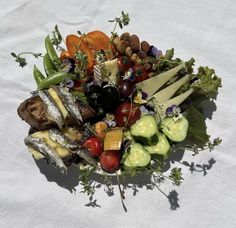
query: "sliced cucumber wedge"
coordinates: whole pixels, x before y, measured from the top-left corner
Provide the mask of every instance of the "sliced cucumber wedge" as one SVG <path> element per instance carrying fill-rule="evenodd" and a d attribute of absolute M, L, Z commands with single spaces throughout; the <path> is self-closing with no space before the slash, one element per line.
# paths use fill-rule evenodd
<path fill-rule="evenodd" d="M 183 141 L 186 137 L 187 136 L 188 128 L 189 124 L 187 119 L 183 116 L 183 117 L 177 120 L 175 120 L 171 117 L 166 118 L 161 121 L 161 123 L 160 127 L 165 135 L 171 140 L 175 142 L 179 142 Z"/>
<path fill-rule="evenodd" d="M 131 126 L 131 134 L 136 142 L 140 143 L 144 145 L 153 145 L 157 143 L 158 141 L 158 137 L 157 135 L 158 131 L 158 127 L 154 116 L 150 115 L 146 115 L 146 116 L 141 117 L 136 123 Z"/>
<path fill-rule="evenodd" d="M 169 157 L 168 156 L 168 153 L 170 149 L 170 145 L 165 135 L 161 133 L 159 133 L 158 136 L 158 143 L 152 146 L 145 146 L 144 148 L 151 154 L 156 154 L 161 155 L 165 158 Z"/>
<path fill-rule="evenodd" d="M 128 148 L 123 157 L 123 164 L 127 167 L 144 167 L 150 163 L 151 159 L 151 158 L 150 154 L 146 151 L 142 145 L 138 143 L 134 143 Z"/>

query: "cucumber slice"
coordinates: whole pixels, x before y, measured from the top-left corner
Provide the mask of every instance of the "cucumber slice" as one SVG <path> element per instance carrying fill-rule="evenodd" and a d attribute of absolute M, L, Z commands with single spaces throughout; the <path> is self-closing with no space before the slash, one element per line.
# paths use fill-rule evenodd
<path fill-rule="evenodd" d="M 141 117 L 136 123 L 131 126 L 131 134 L 133 137 L 133 138 L 135 141 L 145 145 L 153 145 L 157 143 L 158 141 L 158 137 L 157 135 L 158 131 L 158 127 L 156 121 L 154 117 L 150 115 L 146 115 L 146 116 Z"/>
<path fill-rule="evenodd" d="M 127 167 L 144 167 L 150 163 L 151 159 L 151 158 L 150 154 L 146 151 L 142 145 L 138 143 L 133 143 L 128 149 L 123 156 L 123 160 L 124 160 L 123 164 Z"/>
<path fill-rule="evenodd" d="M 173 118 L 166 118 L 161 121 L 161 125 L 160 127 L 165 135 L 171 140 L 175 142 L 180 142 L 184 140 L 186 138 L 189 124 L 188 125 L 188 121 L 183 115 L 183 117 L 175 121 Z"/>
<path fill-rule="evenodd" d="M 168 153 L 170 149 L 170 145 L 165 135 L 161 133 L 159 133 L 158 136 L 158 143 L 156 145 L 150 146 L 145 146 L 144 148 L 151 154 L 156 154 L 161 155 L 165 158 L 164 159 L 168 157 Z"/>

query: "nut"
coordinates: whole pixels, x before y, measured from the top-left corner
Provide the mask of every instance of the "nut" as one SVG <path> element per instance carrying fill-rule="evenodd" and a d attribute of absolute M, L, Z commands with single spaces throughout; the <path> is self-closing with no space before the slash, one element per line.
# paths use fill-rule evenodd
<path fill-rule="evenodd" d="M 123 40 L 120 40 L 117 44 L 117 46 L 116 47 L 118 52 L 123 55 L 127 46 L 127 42 Z"/>
<path fill-rule="evenodd" d="M 133 51 L 134 52 L 138 52 L 140 49 L 140 43 L 139 39 L 137 35 L 131 35 L 130 40 L 130 46 Z"/>
<path fill-rule="evenodd" d="M 128 42 L 129 44 L 130 42 L 130 34 L 127 32 L 123 33 L 120 37 L 120 39 Z"/>
<path fill-rule="evenodd" d="M 120 38 L 121 37 L 117 36 L 113 39 L 113 43 L 116 47 L 119 41 L 120 43 Z"/>
<path fill-rule="evenodd" d="M 138 55 L 140 59 L 145 59 L 147 56 L 144 51 L 140 50 L 137 52 L 137 56 Z"/>
<path fill-rule="evenodd" d="M 152 67 L 153 66 L 149 63 L 146 63 L 143 65 L 146 70 L 150 70 Z"/>
<path fill-rule="evenodd" d="M 132 53 L 132 51 L 131 47 L 126 47 L 125 52 L 126 56 L 131 57 Z"/>
<path fill-rule="evenodd" d="M 133 53 L 131 57 L 131 60 L 136 63 L 139 63 L 141 60 L 137 54 L 135 53 Z"/>
<path fill-rule="evenodd" d="M 147 54 L 150 48 L 150 46 L 148 42 L 146 41 L 142 41 L 141 44 L 141 50 L 142 50 Z"/>

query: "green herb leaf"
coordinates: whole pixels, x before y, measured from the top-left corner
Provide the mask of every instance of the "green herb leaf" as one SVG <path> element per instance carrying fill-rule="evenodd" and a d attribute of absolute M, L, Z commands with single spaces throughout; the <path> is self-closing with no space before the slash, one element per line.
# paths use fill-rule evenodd
<path fill-rule="evenodd" d="M 16 54 L 12 52 L 11 55 L 15 58 L 17 58 L 17 55 Z"/>
<path fill-rule="evenodd" d="M 51 38 L 52 44 L 56 46 L 56 49 L 61 49 L 60 47 L 61 41 L 62 43 L 63 38 L 59 30 L 57 25 L 55 25 L 54 30 L 52 32 L 52 40 Z"/>
<path fill-rule="evenodd" d="M 204 148 L 204 147 L 209 141 L 209 136 L 206 131 L 207 129 L 204 117 L 202 113 L 192 106 L 190 106 L 184 113 L 185 116 L 188 120 L 189 124 L 188 133 L 187 137 L 185 141 L 186 142 L 191 145 L 195 145 L 200 148 Z"/>
<path fill-rule="evenodd" d="M 174 184 L 178 186 L 180 185 L 182 180 L 183 180 L 181 169 L 182 168 L 178 168 L 176 167 L 171 169 L 171 174 L 169 176 L 173 181 Z"/>
<path fill-rule="evenodd" d="M 174 48 L 170 48 L 172 49 L 166 50 L 165 57 L 165 59 L 170 60 L 173 58 L 174 54 Z"/>
<path fill-rule="evenodd" d="M 78 30 L 77 33 L 79 35 L 83 35 L 83 33 L 82 32 Z"/>

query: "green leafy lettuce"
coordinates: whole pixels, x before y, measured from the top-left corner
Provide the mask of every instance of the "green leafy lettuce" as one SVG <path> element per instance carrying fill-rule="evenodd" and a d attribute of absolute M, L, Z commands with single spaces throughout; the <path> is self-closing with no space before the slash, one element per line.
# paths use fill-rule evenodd
<path fill-rule="evenodd" d="M 203 95 L 208 98 L 214 98 L 217 96 L 218 92 L 218 88 L 222 86 L 221 83 L 221 78 L 217 77 L 214 70 L 215 69 L 211 69 L 206 66 L 207 67 L 203 67 L 201 65 L 198 69 L 198 73 L 194 76 L 197 80 L 191 84 L 191 86 L 197 94 L 202 95 Z"/>

